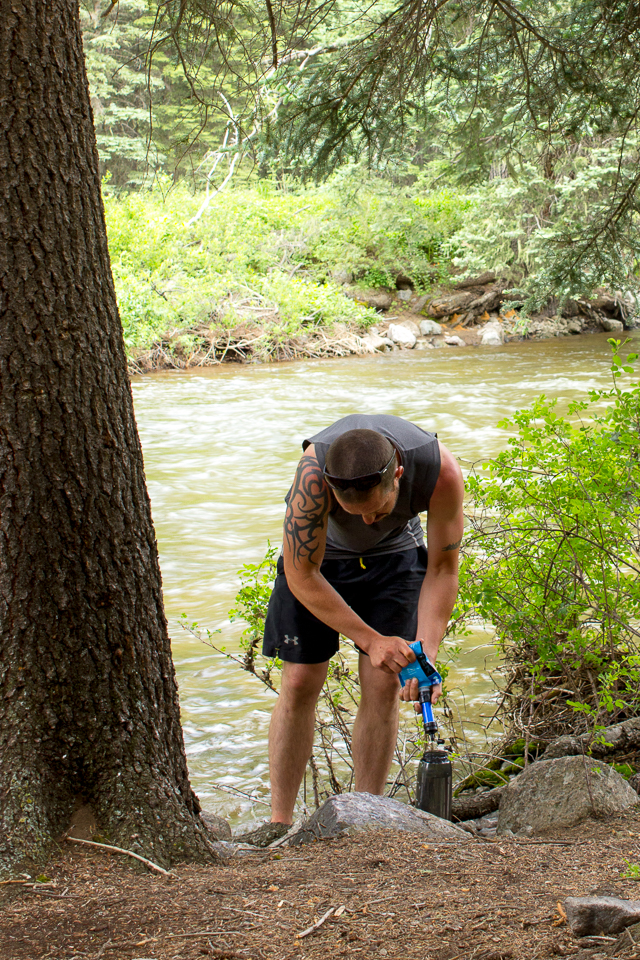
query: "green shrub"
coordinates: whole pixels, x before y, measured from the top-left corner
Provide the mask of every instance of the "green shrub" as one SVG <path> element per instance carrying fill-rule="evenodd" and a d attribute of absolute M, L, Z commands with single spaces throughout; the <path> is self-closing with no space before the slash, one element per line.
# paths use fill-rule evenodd
<path fill-rule="evenodd" d="M 622 362 L 619 341 L 612 340 L 614 389 L 591 391 L 589 400 L 572 402 L 567 417 L 557 415 L 555 402 L 542 398 L 500 425 L 516 433 L 505 451 L 469 478 L 468 488 L 472 501 L 471 527 L 464 547 L 458 604 L 461 625 L 478 616 L 496 627 L 496 641 L 506 669 L 501 714 L 512 736 L 525 734 L 543 740 L 559 734 L 592 728 L 640 712 L 640 572 L 638 532 L 640 528 L 640 382 L 624 393 L 617 385 L 619 375 L 631 371 L 635 353 Z"/>
<path fill-rule="evenodd" d="M 376 313 L 346 296 L 331 278 L 336 271 L 349 270 L 366 285 L 394 285 L 397 274 L 409 275 L 417 287 L 426 289 L 443 265 L 433 260 L 443 241 L 460 225 L 465 199 L 445 190 L 433 196 L 415 195 L 379 180 L 364 181 L 344 175 L 323 187 L 278 187 L 266 181 L 214 195 L 203 212 L 203 195 L 193 196 L 184 184 L 171 187 L 161 180 L 152 189 L 105 198 L 110 253 L 127 348 L 144 347 L 163 334 L 184 327 L 216 325 L 229 328 L 241 321 L 260 324 L 277 338 L 292 337 L 310 328 L 344 322 L 366 327 L 376 319 Z"/>

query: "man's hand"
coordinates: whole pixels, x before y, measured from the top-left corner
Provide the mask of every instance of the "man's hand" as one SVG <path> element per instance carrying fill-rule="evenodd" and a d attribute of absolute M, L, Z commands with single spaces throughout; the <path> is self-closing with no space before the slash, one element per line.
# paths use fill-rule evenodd
<path fill-rule="evenodd" d="M 416 713 L 421 713 L 421 708 L 418 702 L 419 697 L 419 683 L 417 678 L 412 678 L 401 688 L 400 695 L 400 699 L 406 702 L 414 702 Z M 442 684 L 438 684 L 431 687 L 431 703 L 434 705 L 442 694 Z M 432 666 L 435 666 L 435 657 L 426 656 Z M 424 648 L 424 641 L 421 641 L 422 648 L 425 653 Z"/>
<path fill-rule="evenodd" d="M 418 702 L 419 692 L 418 680 L 415 677 L 406 683 L 401 689 L 400 694 L 400 699 L 407 702 L 414 701 L 416 713 L 421 713 L 421 708 Z M 431 687 L 431 701 L 434 705 L 442 694 L 442 684 L 438 684 Z"/>
<path fill-rule="evenodd" d="M 405 640 L 397 636 L 385 637 L 381 636 L 379 640 L 375 640 L 368 646 L 367 650 L 372 666 L 390 674 L 397 674 L 411 662 L 416 660 L 415 654 Z"/>

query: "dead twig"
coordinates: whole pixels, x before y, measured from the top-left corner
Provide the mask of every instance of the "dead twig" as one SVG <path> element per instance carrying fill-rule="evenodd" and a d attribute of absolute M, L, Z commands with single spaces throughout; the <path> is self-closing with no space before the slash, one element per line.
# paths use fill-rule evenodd
<path fill-rule="evenodd" d="M 296 939 L 301 939 L 310 935 L 316 931 L 331 917 L 335 914 L 338 915 L 338 911 L 340 911 L 340 915 L 344 911 L 344 907 L 335 908 L 331 907 L 318 921 L 303 931 L 296 935 Z"/>
<path fill-rule="evenodd" d="M 168 871 L 144 857 L 126 849 L 106 844 L 71 837 L 67 835 L 65 838 L 68 842 L 87 845 L 103 850 L 124 854 L 142 862 L 150 868 L 169 878 L 175 878 L 175 874 Z"/>

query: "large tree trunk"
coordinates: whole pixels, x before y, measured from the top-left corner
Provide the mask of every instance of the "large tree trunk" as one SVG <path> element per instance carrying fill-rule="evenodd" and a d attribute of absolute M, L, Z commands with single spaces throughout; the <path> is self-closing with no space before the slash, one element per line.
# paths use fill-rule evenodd
<path fill-rule="evenodd" d="M 0 458 L 0 863 L 4 866 L 46 858 L 51 840 L 65 831 L 75 805 L 90 802 L 103 835 L 165 863 L 210 856 L 210 846 L 199 818 L 199 804 L 189 784 L 169 638 L 163 612 L 160 572 L 107 246 L 92 120 L 76 0 L 0 0 Z"/>

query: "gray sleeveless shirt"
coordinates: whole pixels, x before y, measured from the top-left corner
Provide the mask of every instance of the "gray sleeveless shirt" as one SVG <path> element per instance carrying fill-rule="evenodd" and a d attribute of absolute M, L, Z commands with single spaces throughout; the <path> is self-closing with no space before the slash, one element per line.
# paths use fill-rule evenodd
<path fill-rule="evenodd" d="M 353 414 L 342 419 L 302 442 L 303 451 L 313 444 L 319 464 L 324 469 L 326 453 L 333 440 L 349 430 L 364 428 L 373 430 L 388 438 L 399 452 L 404 471 L 400 481 L 398 500 L 391 514 L 379 522 L 371 525 L 365 524 L 361 516 L 347 513 L 335 501 L 329 516 L 325 559 L 338 559 L 382 555 L 411 549 L 424 544 L 424 536 L 418 514 L 428 509 L 431 495 L 438 479 L 440 468 L 440 453 L 436 434 L 426 432 L 416 425 L 399 417 L 381 414 Z"/>

